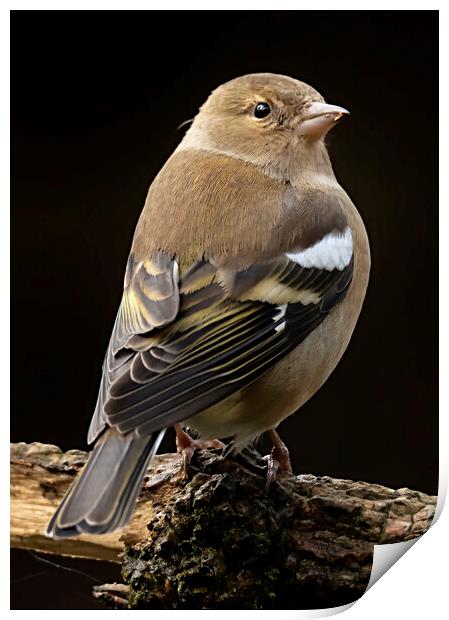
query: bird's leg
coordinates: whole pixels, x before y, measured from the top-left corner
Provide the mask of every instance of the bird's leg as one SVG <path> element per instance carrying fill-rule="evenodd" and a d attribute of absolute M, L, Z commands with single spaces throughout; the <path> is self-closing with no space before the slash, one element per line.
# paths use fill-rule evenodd
<path fill-rule="evenodd" d="M 268 488 L 273 480 L 276 478 L 277 471 L 280 470 L 288 473 L 292 473 L 292 469 L 288 449 L 281 439 L 277 432 L 273 429 L 269 429 L 268 433 L 273 443 L 273 447 L 268 458 L 268 469 L 266 481 L 266 487 Z"/>
<path fill-rule="evenodd" d="M 181 425 L 177 424 L 175 426 L 176 436 L 176 440 L 177 452 L 181 454 L 182 460 L 182 464 L 185 476 L 187 477 L 188 472 L 191 461 L 195 450 L 194 439 L 190 437 L 190 435 L 182 429 Z"/>
<path fill-rule="evenodd" d="M 187 478 L 189 469 L 195 450 L 224 448 L 226 446 L 221 441 L 217 439 L 206 441 L 192 438 L 182 427 L 179 423 L 175 425 L 176 437 L 177 452 L 181 454 L 184 473 Z"/>

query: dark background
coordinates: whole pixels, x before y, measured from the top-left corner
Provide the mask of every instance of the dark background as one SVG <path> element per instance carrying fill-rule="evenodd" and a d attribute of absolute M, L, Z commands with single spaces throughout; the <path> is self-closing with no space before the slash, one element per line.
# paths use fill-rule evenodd
<path fill-rule="evenodd" d="M 120 299 L 125 264 L 135 226 L 150 182 L 184 134 L 177 125 L 193 116 L 214 86 L 247 72 L 268 71 L 287 74 L 312 84 L 331 102 L 347 107 L 353 115 L 329 135 L 328 143 L 336 175 L 361 212 L 370 236 L 373 266 L 365 306 L 347 353 L 323 389 L 297 414 L 279 427 L 292 455 L 294 470 L 376 482 L 394 487 L 406 486 L 431 493 L 437 493 L 437 154 L 438 12 L 271 12 L 12 12 L 12 401 L 11 440 L 55 443 L 63 448 L 84 448 L 87 428 L 95 404 L 102 360 Z M 12 608 L 92 607 L 88 594 L 92 581 L 42 564 L 26 552 L 13 552 Z M 118 578 L 118 569 L 86 561 L 81 568 L 102 581 Z M 60 586 L 66 595 L 58 600 L 53 594 Z M 79 568 L 79 564 L 58 558 L 59 563 Z M 162 449 L 173 449 L 171 433 Z"/>

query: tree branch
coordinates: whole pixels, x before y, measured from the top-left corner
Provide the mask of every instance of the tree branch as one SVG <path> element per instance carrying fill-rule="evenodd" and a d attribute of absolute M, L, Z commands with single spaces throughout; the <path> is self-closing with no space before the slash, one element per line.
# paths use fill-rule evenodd
<path fill-rule="evenodd" d="M 267 492 L 265 488 L 266 463 L 255 450 L 249 450 L 236 459 L 223 458 L 219 451 L 202 451 L 195 454 L 189 479 L 184 479 L 179 454 L 157 455 L 148 471 L 140 498 L 131 522 L 126 529 L 109 535 L 80 537 L 58 541 L 46 538 L 43 532 L 53 512 L 87 457 L 87 453 L 75 450 L 64 453 L 55 446 L 19 443 L 11 445 L 11 546 L 59 554 L 121 562 L 129 606 L 133 608 L 302 608 L 340 605 L 360 597 L 369 581 L 374 544 L 398 542 L 418 537 L 429 528 L 434 512 L 437 498 L 404 488 L 395 490 L 374 484 L 306 475 L 297 476 L 281 474 Z M 96 596 L 123 605 L 123 591 L 108 593 L 107 586 Z"/>

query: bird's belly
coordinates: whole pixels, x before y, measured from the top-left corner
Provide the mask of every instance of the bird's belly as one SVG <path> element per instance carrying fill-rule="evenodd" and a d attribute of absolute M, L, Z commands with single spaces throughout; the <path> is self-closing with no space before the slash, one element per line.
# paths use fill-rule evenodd
<path fill-rule="evenodd" d="M 197 431 L 202 438 L 217 438 L 233 437 L 237 445 L 243 447 L 263 432 L 278 425 L 282 420 L 301 407 L 323 384 L 337 365 L 349 342 L 360 311 L 355 308 L 349 292 L 347 296 L 309 336 L 266 374 L 248 386 L 214 406 L 188 420 L 186 424 Z"/>

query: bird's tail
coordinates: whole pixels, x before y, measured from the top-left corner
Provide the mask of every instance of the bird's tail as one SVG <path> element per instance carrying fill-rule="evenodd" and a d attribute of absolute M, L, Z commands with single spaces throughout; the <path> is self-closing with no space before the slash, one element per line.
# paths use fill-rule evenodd
<path fill-rule="evenodd" d="M 83 533 L 97 534 L 109 532 L 124 526 L 130 518 L 139 492 L 142 479 L 151 459 L 156 452 L 165 431 L 161 431 L 150 436 L 140 437 L 133 434 L 122 435 L 111 428 L 100 438 L 80 475 L 72 486 L 53 516 L 47 528 L 47 535 L 57 539 L 73 536 Z"/>

